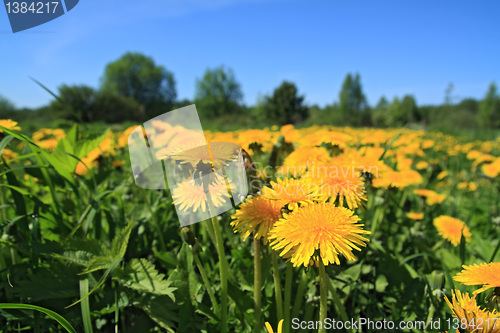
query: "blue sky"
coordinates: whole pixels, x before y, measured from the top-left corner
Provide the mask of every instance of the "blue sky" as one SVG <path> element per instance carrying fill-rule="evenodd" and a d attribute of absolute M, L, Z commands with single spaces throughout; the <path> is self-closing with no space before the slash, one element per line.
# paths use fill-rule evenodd
<path fill-rule="evenodd" d="M 347 72 L 359 72 L 369 103 L 373 106 L 383 94 L 390 99 L 407 94 L 414 94 L 419 105 L 443 103 L 445 89 L 451 81 L 455 87 L 453 96 L 483 98 L 491 81 L 500 82 L 500 2 L 491 0 L 471 1 L 407 1 L 371 0 L 365 1 L 271 0 L 82 0 L 74 9 L 56 20 L 23 32 L 12 34 L 5 10 L 0 9 L 0 93 L 20 107 L 37 107 L 49 102 L 51 97 L 27 77 L 32 76 L 54 90 L 61 84 L 86 84 L 97 88 L 106 65 L 128 51 L 143 52 L 175 74 L 178 98 L 192 98 L 195 90 L 195 79 L 202 76 L 207 67 L 215 67 L 223 64 L 232 68 L 242 87 L 245 103 L 252 106 L 260 95 L 269 94 L 285 79 L 295 82 L 308 103 L 323 105 L 337 101 L 342 82 Z"/>

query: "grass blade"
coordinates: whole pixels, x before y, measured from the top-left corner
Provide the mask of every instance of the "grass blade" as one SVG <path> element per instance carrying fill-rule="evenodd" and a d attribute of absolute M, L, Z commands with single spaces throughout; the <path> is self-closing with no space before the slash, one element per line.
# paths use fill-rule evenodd
<path fill-rule="evenodd" d="M 33 305 L 28 304 L 12 303 L 0 303 L 0 309 L 21 309 L 33 310 L 41 312 L 47 315 L 51 318 L 57 321 L 62 327 L 66 329 L 66 331 L 72 333 L 76 333 L 76 331 L 70 323 L 63 317 L 57 313 L 51 310 L 41 307 Z"/>

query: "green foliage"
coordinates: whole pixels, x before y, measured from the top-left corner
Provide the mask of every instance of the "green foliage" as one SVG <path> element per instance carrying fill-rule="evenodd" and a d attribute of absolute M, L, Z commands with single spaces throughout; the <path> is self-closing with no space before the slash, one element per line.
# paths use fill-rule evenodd
<path fill-rule="evenodd" d="M 77 113 L 82 121 L 87 122 L 96 121 L 95 106 L 95 101 L 96 91 L 91 87 L 83 85 L 70 86 L 66 85 L 63 85 L 58 88 L 58 95 L 59 99 L 54 100 L 51 104 L 51 109 L 60 117 L 77 121 L 73 114 Z"/>
<path fill-rule="evenodd" d="M 362 88 L 360 76 L 358 73 L 353 77 L 349 72 L 344 80 L 339 96 L 339 110 L 346 124 L 353 126 L 367 125 L 370 120 L 369 108 L 364 94 Z"/>
<path fill-rule="evenodd" d="M 95 97 L 95 103 L 94 107 L 96 120 L 108 123 L 122 123 L 125 121 L 133 121 L 138 122 L 142 121 L 146 118 L 145 113 L 145 107 L 138 102 L 132 97 L 123 96 L 105 91 L 99 91 Z"/>
<path fill-rule="evenodd" d="M 0 95 L 0 119 L 7 119 L 11 117 L 16 110 L 16 109 L 15 105 L 6 98 Z"/>
<path fill-rule="evenodd" d="M 240 103 L 243 97 L 240 84 L 237 81 L 231 68 L 226 68 L 221 66 L 213 69 L 208 68 L 201 79 L 197 79 L 196 84 L 196 88 L 194 100 L 196 104 L 198 112 L 203 116 L 208 118 L 234 114 L 241 112 Z"/>
<path fill-rule="evenodd" d="M 76 331 L 68 321 L 63 317 L 53 311 L 42 307 L 26 304 L 3 303 L 0 303 L 0 310 L 18 309 L 22 309 L 38 311 L 45 314 L 51 318 L 57 321 L 67 332 L 72 333 L 76 333 Z"/>
<path fill-rule="evenodd" d="M 125 54 L 117 60 L 107 65 L 102 80 L 102 90 L 111 92 L 124 97 L 131 97 L 145 107 L 146 117 L 151 118 L 168 111 L 171 106 L 173 106 L 177 96 L 174 75 L 162 66 L 156 64 L 152 58 L 139 53 L 134 53 L 130 52 Z"/>
<path fill-rule="evenodd" d="M 287 81 L 283 81 L 281 85 L 275 89 L 272 96 L 266 96 L 254 111 L 254 114 L 257 119 L 264 121 L 282 125 L 287 124 L 297 124 L 306 120 L 309 115 L 309 109 L 304 104 L 305 96 L 299 95 L 297 87 L 294 83 Z"/>
<path fill-rule="evenodd" d="M 74 121 L 91 122 L 102 121 L 108 123 L 119 123 L 128 120 L 139 121 L 144 119 L 144 112 L 143 108 L 136 100 L 131 97 L 125 97 L 109 91 L 97 91 L 90 87 L 82 85 L 80 86 L 72 86 L 62 85 L 59 89 L 58 98 L 53 101 L 50 106 L 50 110 L 56 117 Z"/>
<path fill-rule="evenodd" d="M 484 99 L 480 104 L 478 118 L 479 125 L 484 128 L 489 128 L 487 129 L 496 128 L 500 128 L 500 95 L 498 94 L 496 85 L 493 82 L 489 87 L 488 91 Z"/>
<path fill-rule="evenodd" d="M 132 259 L 132 260 L 119 276 L 120 283 L 124 286 L 140 292 L 145 292 L 157 295 L 165 295 L 170 297 L 175 302 L 175 296 L 173 293 L 177 288 L 170 287 L 170 283 L 164 279 L 164 274 L 159 274 L 153 263 L 143 258 L 139 259 Z"/>
<path fill-rule="evenodd" d="M 375 108 L 372 116 L 373 122 L 376 126 L 387 127 L 385 126 L 393 127 L 397 127 L 412 123 L 420 118 L 416 102 L 413 96 L 405 95 L 401 101 L 396 96 L 390 105 L 383 96 Z"/>

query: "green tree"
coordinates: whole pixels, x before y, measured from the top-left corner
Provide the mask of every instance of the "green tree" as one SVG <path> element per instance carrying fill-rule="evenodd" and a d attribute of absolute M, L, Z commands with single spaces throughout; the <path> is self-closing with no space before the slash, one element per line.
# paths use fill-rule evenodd
<path fill-rule="evenodd" d="M 107 65 L 102 80 L 102 90 L 111 92 L 126 97 L 131 97 L 144 106 L 146 111 L 146 115 L 150 118 L 171 110 L 170 109 L 174 104 L 177 96 L 175 84 L 174 75 L 162 66 L 156 64 L 152 58 L 139 53 L 132 53 L 130 52 L 125 54 L 117 60 Z"/>
<path fill-rule="evenodd" d="M 488 91 L 485 97 L 481 102 L 479 107 L 478 122 L 481 127 L 486 128 L 500 128 L 500 98 L 498 94 L 496 84 L 492 82 L 489 87 Z"/>
<path fill-rule="evenodd" d="M 5 118 L 11 118 L 16 109 L 15 105 L 6 98 L 0 95 L 0 119 Z"/>
<path fill-rule="evenodd" d="M 208 117 L 218 117 L 224 115 L 233 114 L 237 113 L 241 110 L 240 103 L 243 97 L 240 84 L 236 80 L 232 69 L 221 66 L 213 69 L 208 68 L 201 79 L 197 79 L 196 84 L 195 98 L 195 103 L 199 112 Z"/>
<path fill-rule="evenodd" d="M 309 115 L 309 111 L 308 107 L 304 105 L 304 96 L 298 94 L 298 90 L 295 84 L 285 80 L 280 86 L 275 89 L 272 96 L 265 97 L 261 107 L 256 109 L 256 117 L 262 120 L 275 123 L 282 125 L 287 124 L 296 124 L 305 121 Z"/>
<path fill-rule="evenodd" d="M 83 85 L 77 85 L 73 86 L 67 85 L 63 85 L 59 87 L 59 99 L 52 102 L 50 108 L 56 117 L 77 121 L 89 122 L 100 121 L 111 123 L 117 123 L 128 120 L 132 120 L 137 121 L 144 120 L 144 109 L 134 98 L 122 96 L 112 92 L 105 90 L 99 92 L 91 87 Z"/>
<path fill-rule="evenodd" d="M 362 90 L 360 75 L 358 73 L 353 77 L 349 72 L 344 81 L 339 96 L 339 108 L 347 124 L 354 126 L 366 125 L 370 119 L 368 103 L 367 104 L 366 98 Z"/>
<path fill-rule="evenodd" d="M 97 91 L 93 88 L 85 85 L 67 85 L 63 84 L 58 89 L 59 100 L 54 100 L 50 106 L 52 111 L 59 117 L 76 121 L 80 120 L 84 122 L 90 122 L 96 120 L 95 110 L 94 105 Z"/>
<path fill-rule="evenodd" d="M 135 121 L 140 122 L 150 118 L 145 116 L 145 108 L 132 97 L 127 97 L 104 91 L 99 91 L 95 99 L 94 111 L 96 120 L 103 121 L 107 123 L 121 123 L 124 121 Z"/>
<path fill-rule="evenodd" d="M 383 127 L 387 126 L 387 110 L 389 106 L 389 102 L 386 98 L 385 96 L 382 96 L 377 104 L 374 109 L 371 115 L 373 125 L 377 126 L 378 127 Z"/>
<path fill-rule="evenodd" d="M 400 109 L 400 119 L 401 125 L 403 125 L 407 123 L 411 124 L 419 118 L 418 109 L 416 101 L 414 97 L 410 95 L 405 95 L 402 100 L 401 102 Z"/>

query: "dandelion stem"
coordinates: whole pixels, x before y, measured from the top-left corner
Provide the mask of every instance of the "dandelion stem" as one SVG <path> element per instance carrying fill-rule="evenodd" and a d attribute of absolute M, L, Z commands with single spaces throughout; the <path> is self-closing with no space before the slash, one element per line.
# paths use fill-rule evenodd
<path fill-rule="evenodd" d="M 426 322 L 426 325 L 425 327 L 426 329 L 429 325 L 433 317 L 435 312 L 435 308 L 433 304 L 434 303 L 431 303 L 429 311 Z"/>
<path fill-rule="evenodd" d="M 333 299 L 336 307 L 342 320 L 345 322 L 349 321 L 349 319 L 347 316 L 347 314 L 344 306 L 340 299 L 340 298 L 335 288 L 328 277 L 327 276 L 326 281 L 326 282 L 328 290 L 332 293 Z"/>
<path fill-rule="evenodd" d="M 228 297 L 228 263 L 225 254 L 224 244 L 222 236 L 221 230 L 217 216 L 212 216 L 211 218 L 215 243 L 218 255 L 219 260 L 219 264 L 221 287 L 220 316 L 220 333 L 227 333 L 227 319 Z M 209 210 L 212 214 L 216 212 L 210 193 L 209 189 L 209 185 L 207 181 L 204 181 L 203 184 L 206 195 Z"/>
<path fill-rule="evenodd" d="M 288 262 L 286 269 L 285 282 L 284 305 L 284 326 L 283 333 L 289 333 L 290 331 L 291 324 L 290 320 L 291 302 L 292 282 L 293 276 L 293 267 L 291 262 Z"/>
<path fill-rule="evenodd" d="M 280 320 L 283 318 L 283 310 L 282 297 L 280 280 L 278 264 L 278 257 L 277 253 L 273 249 L 272 254 L 272 259 L 273 273 L 276 304 L 277 315 L 277 319 Z"/>
<path fill-rule="evenodd" d="M 299 314 L 300 308 L 300 307 L 302 303 L 308 280 L 308 274 L 306 270 L 302 270 L 302 274 L 301 279 L 296 292 L 295 297 L 294 305 L 293 305 L 291 317 L 293 318 L 297 318 Z"/>
<path fill-rule="evenodd" d="M 319 271 L 320 293 L 320 301 L 319 320 L 321 323 L 317 333 L 326 333 L 326 328 L 324 327 L 324 323 L 327 316 L 327 293 L 326 280 L 327 278 L 324 265 L 321 258 L 318 260 L 319 264 Z"/>
<path fill-rule="evenodd" d="M 220 333 L 227 333 L 227 321 L 228 287 L 228 265 L 224 249 L 224 245 L 221 232 L 220 226 L 217 217 L 212 217 L 212 223 L 214 228 L 216 243 L 217 250 L 219 259 L 219 263 L 221 284 L 221 296 L 220 315 L 221 319 L 220 324 Z"/>
<path fill-rule="evenodd" d="M 262 286 L 261 261 L 261 248 L 260 239 L 256 239 L 255 236 L 253 240 L 254 250 L 254 332 L 261 332 L 261 290 Z"/>

